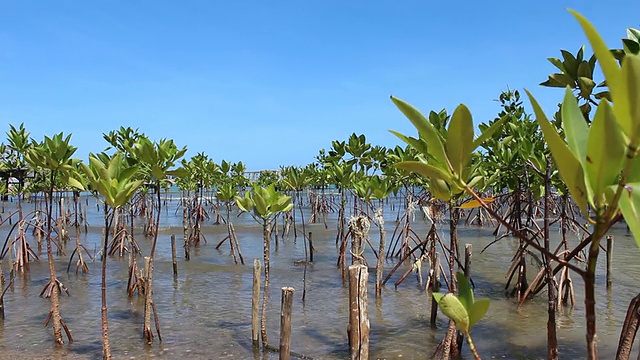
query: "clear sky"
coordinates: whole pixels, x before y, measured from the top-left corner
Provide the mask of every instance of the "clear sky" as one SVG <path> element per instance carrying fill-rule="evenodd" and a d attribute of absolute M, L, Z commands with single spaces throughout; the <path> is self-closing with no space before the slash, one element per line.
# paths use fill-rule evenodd
<path fill-rule="evenodd" d="M 551 116 L 563 90 L 538 87 L 555 68 L 545 58 L 560 57 L 560 48 L 574 52 L 586 41 L 578 25 L 565 8 L 577 9 L 594 23 L 610 47 L 618 47 L 627 27 L 640 27 L 640 1 L 551 0 L 525 1 L 332 1 L 245 1 L 241 0 L 177 1 L 14 1 L 0 0 L 0 131 L 7 132 L 9 123 L 17 125 L 23 122 L 36 140 L 59 132 L 72 133 L 72 143 L 79 148 L 76 156 L 82 159 L 107 147 L 101 134 L 125 126 L 138 128 L 152 139 L 171 138 L 180 146 L 188 146 L 187 158 L 203 151 L 215 160 L 243 161 L 250 170 L 309 164 L 322 148 L 329 148 L 332 140 L 346 140 L 351 133 L 363 133 L 373 145 L 393 146 L 401 143 L 387 130 L 391 129 L 414 135 L 415 131 L 389 100 L 390 94 L 404 99 L 425 112 L 445 108 L 450 112 L 461 102 L 470 107 L 476 123 L 493 119 L 499 110 L 495 100 L 502 90 L 530 88 Z"/>

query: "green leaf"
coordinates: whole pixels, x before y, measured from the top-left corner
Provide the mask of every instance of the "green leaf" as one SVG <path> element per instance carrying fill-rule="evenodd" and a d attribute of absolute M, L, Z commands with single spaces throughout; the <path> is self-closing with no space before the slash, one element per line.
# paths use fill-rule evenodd
<path fill-rule="evenodd" d="M 556 131 L 556 130 L 549 121 L 538 103 L 530 92 L 526 90 L 535 112 L 537 121 L 540 126 L 561 176 L 565 182 L 569 191 L 585 216 L 588 216 L 587 207 L 587 191 L 584 176 L 584 172 L 579 161 Z"/>
<path fill-rule="evenodd" d="M 564 88 L 567 86 L 566 82 L 559 82 L 553 78 L 551 77 L 553 76 L 549 75 L 547 80 L 539 84 L 541 86 L 551 87 Z"/>
<path fill-rule="evenodd" d="M 84 191 L 85 189 L 84 185 L 78 180 L 77 179 L 73 177 L 69 177 L 68 180 L 69 185 L 79 190 Z"/>
<path fill-rule="evenodd" d="M 448 183 L 452 181 L 452 179 L 450 175 L 440 168 L 420 161 L 405 161 L 394 164 L 396 167 L 400 169 L 406 170 L 410 172 L 419 174 L 430 179 L 440 179 Z"/>
<path fill-rule="evenodd" d="M 253 209 L 253 202 L 251 198 L 249 196 L 249 192 L 246 192 L 244 197 L 240 197 L 236 196 L 236 203 L 239 208 L 243 211 L 247 212 L 251 212 Z"/>
<path fill-rule="evenodd" d="M 442 313 L 446 315 L 450 319 L 454 321 L 456 325 L 460 330 L 464 332 L 468 332 L 470 328 L 469 325 L 469 315 L 465 307 L 459 299 L 455 295 L 448 293 L 440 298 L 440 300 L 436 299 L 441 309 Z M 435 298 L 435 292 L 434 295 Z"/>
<path fill-rule="evenodd" d="M 179 178 L 183 178 L 189 175 L 189 171 L 184 168 L 180 167 L 180 168 L 169 170 L 166 173 L 166 175 L 171 175 Z"/>
<path fill-rule="evenodd" d="M 469 327 L 470 329 L 482 319 L 488 310 L 490 305 L 490 300 L 486 298 L 482 298 L 476 300 L 472 306 L 471 310 L 469 312 Z"/>
<path fill-rule="evenodd" d="M 622 72 L 615 58 L 592 24 L 580 14 L 573 10 L 569 10 L 579 22 L 589 40 L 595 54 L 605 76 L 608 87 L 615 105 L 614 111 L 617 119 L 621 127 L 628 135 L 632 135 L 632 123 L 629 117 L 629 102 L 626 98 L 622 76 Z"/>
<path fill-rule="evenodd" d="M 579 64 L 576 58 L 570 52 L 565 50 L 561 50 L 561 53 L 563 57 L 563 63 L 566 70 L 566 74 L 573 78 L 577 77 L 578 66 Z"/>
<path fill-rule="evenodd" d="M 547 60 L 553 64 L 557 68 L 562 72 L 566 72 L 564 65 L 560 59 L 556 58 L 548 58 Z"/>
<path fill-rule="evenodd" d="M 593 89 L 596 85 L 596 84 L 592 79 L 585 77 L 580 77 L 578 78 L 578 82 L 581 92 L 581 93 L 585 95 L 585 97 L 591 94 Z"/>
<path fill-rule="evenodd" d="M 412 137 L 407 137 L 400 133 L 390 130 L 391 133 L 395 135 L 407 144 L 411 146 L 421 153 L 427 155 L 429 154 L 427 144 L 421 139 L 416 139 Z"/>
<path fill-rule="evenodd" d="M 631 167 L 628 174 L 626 179 L 628 183 L 640 182 L 640 156 L 636 156 L 631 160 Z"/>
<path fill-rule="evenodd" d="M 625 221 L 628 225 L 635 239 L 638 246 L 640 247 L 640 183 L 627 183 L 623 193 L 619 201 L 619 206 L 625 219 Z"/>
<path fill-rule="evenodd" d="M 433 292 L 432 295 L 437 303 L 439 304 L 442 297 L 444 297 L 445 294 L 437 292 Z"/>
<path fill-rule="evenodd" d="M 449 185 L 445 180 L 440 179 L 432 178 L 429 183 L 429 192 L 430 190 L 435 198 L 445 201 L 449 201 L 452 197 L 452 193 Z"/>
<path fill-rule="evenodd" d="M 633 40 L 629 39 L 622 39 L 624 49 L 625 53 L 630 55 L 633 54 L 638 54 L 640 51 L 640 44 L 637 42 Z"/>
<path fill-rule="evenodd" d="M 429 152 L 431 156 L 433 156 L 436 161 L 443 165 L 447 165 L 448 162 L 442 140 L 438 132 L 430 121 L 426 119 L 422 113 L 409 104 L 400 99 L 396 98 L 392 96 L 391 99 L 398 108 L 412 123 L 416 128 L 422 137 L 426 140 L 429 147 Z"/>
<path fill-rule="evenodd" d="M 458 177 L 462 176 L 462 169 L 467 165 L 471 158 L 471 154 L 475 148 L 473 146 L 474 130 L 472 116 L 469 110 L 466 106 L 461 104 L 455 109 L 450 122 L 447 134 L 447 139 L 445 145 L 447 158 L 449 159 L 453 171 Z"/>
<path fill-rule="evenodd" d="M 586 161 L 586 170 L 590 184 L 596 198 L 600 195 L 604 193 L 605 188 L 616 183 L 621 171 L 625 157 L 626 146 L 623 137 L 622 131 L 615 119 L 612 108 L 607 100 L 602 100 L 599 104 L 589 134 Z"/>
<path fill-rule="evenodd" d="M 567 87 L 561 109 L 562 113 L 562 121 L 566 136 L 569 148 L 584 167 L 586 160 L 587 141 L 589 136 L 589 128 L 578 106 L 576 99 L 571 90 Z"/>
<path fill-rule="evenodd" d="M 573 79 L 568 75 L 560 73 L 557 73 L 549 75 L 549 81 L 553 83 L 553 84 L 557 84 L 561 86 L 562 87 L 567 87 L 567 86 L 571 87 L 575 86 L 575 83 Z"/>
<path fill-rule="evenodd" d="M 628 102 L 629 114 L 631 123 L 633 127 L 632 132 L 628 134 L 631 139 L 632 144 L 637 145 L 640 138 L 640 60 L 640 56 L 632 55 L 627 55 L 622 65 L 623 83 L 625 88 Z M 618 107 L 618 103 L 614 102 L 614 111 Z M 616 116 L 619 114 L 616 111 Z M 618 99 L 614 98 L 614 101 Z"/>
<path fill-rule="evenodd" d="M 257 215 L 264 218 L 268 216 L 269 215 L 267 211 L 268 210 L 266 201 L 264 197 L 257 191 L 256 190 L 261 188 L 256 188 L 258 189 L 254 189 L 253 197 L 252 198 L 254 205 L 254 210 Z"/>
<path fill-rule="evenodd" d="M 463 272 L 458 271 L 456 274 L 458 286 L 458 297 L 469 313 L 472 308 L 474 301 L 474 296 L 469 281 Z"/>
<path fill-rule="evenodd" d="M 578 78 L 583 77 L 588 79 L 592 81 L 593 83 L 593 80 L 591 80 L 593 76 L 593 70 L 594 70 L 587 61 L 582 61 L 579 66 L 578 69 Z M 595 82 L 594 85 L 595 87 Z"/>
<path fill-rule="evenodd" d="M 507 115 L 503 115 L 499 120 L 495 122 L 489 127 L 482 132 L 480 136 L 473 141 L 473 150 L 480 146 L 488 139 L 498 130 L 502 127 L 503 123 L 510 117 Z"/>
<path fill-rule="evenodd" d="M 293 203 L 289 203 L 285 208 L 280 211 L 287 213 L 285 212 L 287 212 L 291 210 L 292 208 L 293 210 L 294 205 Z"/>

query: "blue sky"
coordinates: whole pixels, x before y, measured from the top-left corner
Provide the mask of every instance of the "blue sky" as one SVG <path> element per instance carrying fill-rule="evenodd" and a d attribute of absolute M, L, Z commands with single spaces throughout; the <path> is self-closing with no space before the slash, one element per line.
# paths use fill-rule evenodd
<path fill-rule="evenodd" d="M 610 47 L 618 47 L 627 27 L 639 27 L 640 2 L 634 1 L 519 1 L 239 1 L 0 1 L 0 131 L 8 131 L 8 124 L 24 124 L 36 140 L 59 132 L 72 133 L 72 143 L 79 148 L 76 156 L 83 159 L 107 146 L 101 134 L 125 126 L 137 128 L 153 139 L 172 138 L 179 146 L 188 146 L 187 158 L 203 151 L 215 160 L 242 161 L 252 170 L 311 163 L 321 148 L 329 148 L 332 140 L 346 140 L 351 133 L 365 134 L 369 142 L 390 147 L 400 143 L 388 129 L 411 134 L 415 131 L 388 99 L 391 94 L 406 100 L 425 112 L 445 108 L 451 112 L 460 102 L 470 107 L 476 123 L 492 120 L 500 109 L 495 100 L 502 90 L 529 88 L 551 115 L 562 96 L 562 90 L 538 87 L 554 69 L 546 57 L 560 57 L 560 48 L 574 52 L 586 42 L 578 25 L 565 8 L 575 8 L 594 23 Z"/>

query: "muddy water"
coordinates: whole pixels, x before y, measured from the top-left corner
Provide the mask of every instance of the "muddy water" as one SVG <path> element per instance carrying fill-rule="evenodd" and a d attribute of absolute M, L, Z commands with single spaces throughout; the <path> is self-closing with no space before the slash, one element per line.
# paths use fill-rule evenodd
<path fill-rule="evenodd" d="M 171 262 L 170 237 L 173 232 L 181 239 L 181 218 L 175 215 L 176 205 L 174 201 L 163 215 L 154 275 L 154 299 L 159 313 L 163 342 L 148 346 L 142 342 L 143 301 L 137 297 L 130 299 L 126 296 L 127 261 L 110 257 L 108 265 L 108 289 L 109 323 L 112 350 L 116 359 L 177 358 L 200 359 L 260 359 L 252 350 L 250 318 L 251 307 L 252 259 L 262 257 L 261 227 L 246 215 L 233 218 L 247 266 L 234 266 L 227 247 L 215 251 L 215 244 L 226 235 L 226 227 L 211 225 L 211 219 L 204 228 L 207 243 L 192 251 L 192 261 L 186 262 L 180 257 L 178 278 L 174 281 Z M 327 231 L 322 224 L 307 225 L 307 231 L 313 231 L 316 262 L 308 267 L 306 303 L 301 302 L 303 268 L 293 262 L 304 259 L 303 241 L 294 241 L 293 235 L 272 249 L 271 298 L 268 315 L 268 333 L 271 344 L 278 344 L 280 288 L 288 285 L 296 288 L 292 320 L 292 350 L 317 359 L 343 359 L 348 357 L 346 326 L 348 321 L 347 290 L 336 267 L 335 220 L 333 214 Z M 66 274 L 68 255 L 56 258 L 58 278 L 67 286 L 72 296 L 61 298 L 61 313 L 76 339 L 73 344 L 57 348 L 53 346 L 51 328 L 42 328 L 49 308 L 49 300 L 37 297 L 47 280 L 46 254 L 40 252 L 41 261 L 32 264 L 30 273 L 17 279 L 14 288 L 5 295 L 6 319 L 0 326 L 0 359 L 95 359 L 101 357 L 100 328 L 100 262 L 89 262 L 89 275 Z M 484 358 L 535 359 L 546 357 L 546 295 L 542 294 L 522 307 L 504 296 L 505 273 L 517 244 L 511 240 L 500 241 L 480 255 L 479 250 L 492 241 L 491 229 L 461 226 L 460 243 L 472 243 L 475 251 L 472 264 L 476 295 L 493 299 L 487 316 L 473 331 L 476 346 Z M 412 274 L 396 290 L 393 284 L 406 269 L 404 265 L 387 284 L 380 302 L 373 295 L 374 269 L 370 273 L 371 358 L 390 359 L 424 359 L 429 357 L 442 336 L 447 319 L 440 317 L 438 331 L 429 327 L 429 299 Z M 597 275 L 599 351 L 602 359 L 614 358 L 619 333 L 629 300 L 640 291 L 637 285 L 640 274 L 639 250 L 623 228 L 615 229 L 614 284 L 611 292 L 605 290 L 604 255 Z M 585 331 L 581 280 L 574 276 L 578 300 L 576 308 L 563 310 L 558 316 L 558 333 L 561 358 L 583 358 Z M 88 234 L 81 233 L 81 239 L 91 250 L 98 247 L 102 221 L 93 200 L 89 200 L 91 229 Z M 427 227 L 420 218 L 412 224 L 419 234 L 425 234 Z M 388 212 L 387 219 L 389 238 L 395 224 L 395 213 Z M 138 234 L 137 238 L 147 255 L 151 241 Z M 375 256 L 368 250 L 365 254 L 371 264 L 375 264 Z M 1 226 L 0 235 L 5 239 L 9 226 Z M 530 265 L 529 278 L 534 275 L 536 266 Z M 6 258 L 1 267 L 7 273 L 8 266 Z M 5 214 L 15 205 L 7 202 Z M 387 261 L 386 270 L 395 264 Z M 266 356 L 276 360 L 277 353 Z M 374 245 L 378 236 L 372 233 Z M 440 232 L 444 239 L 445 225 Z"/>

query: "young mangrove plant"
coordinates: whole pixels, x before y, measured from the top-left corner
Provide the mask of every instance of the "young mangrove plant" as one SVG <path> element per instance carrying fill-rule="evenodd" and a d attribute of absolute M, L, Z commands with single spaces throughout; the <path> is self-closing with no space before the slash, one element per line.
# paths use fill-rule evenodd
<path fill-rule="evenodd" d="M 225 241 L 229 241 L 232 256 L 235 264 L 238 264 L 238 260 L 244 266 L 244 260 L 233 224 L 230 217 L 232 205 L 238 193 L 237 189 L 230 181 L 219 186 L 216 195 L 217 199 L 223 203 L 225 207 L 225 217 L 224 217 L 227 227 L 227 236 L 220 241 L 216 247 L 217 250 Z"/>
<path fill-rule="evenodd" d="M 457 222 L 459 218 L 459 211 L 456 207 L 454 201 L 485 179 L 480 175 L 476 175 L 472 166 L 472 160 L 475 149 L 483 143 L 501 127 L 506 117 L 496 122 L 475 139 L 471 114 L 466 106 L 460 105 L 456 108 L 449 122 L 445 137 L 443 131 L 446 122 L 438 126 L 428 119 L 412 106 L 396 97 L 390 98 L 398 108 L 413 124 L 419 132 L 419 138 L 408 137 L 392 131 L 399 138 L 420 152 L 421 156 L 419 160 L 399 162 L 395 165 L 401 169 L 417 173 L 429 179 L 429 190 L 438 199 L 449 202 L 450 216 L 450 241 L 448 259 L 450 277 L 449 288 L 450 293 L 456 293 L 456 286 L 454 278 L 454 268 L 457 252 Z M 443 357 L 447 359 L 451 356 L 451 350 L 456 349 L 455 326 L 451 321 L 443 345 Z"/>
<path fill-rule="evenodd" d="M 9 254 L 11 268 L 10 273 L 10 279 L 13 279 L 14 271 L 24 271 L 29 269 L 29 260 L 38 258 L 29 245 L 26 238 L 26 230 L 28 223 L 24 216 L 23 209 L 24 184 L 29 168 L 27 167 L 28 163 L 25 158 L 33 143 L 29 140 L 30 134 L 25 128 L 22 123 L 17 127 L 10 125 L 10 130 L 5 134 L 7 135 L 6 156 L 3 163 L 3 174 L 6 180 L 7 192 L 10 177 L 16 178 L 18 182 L 17 186 L 13 187 L 12 191 L 17 197 L 17 212 L 18 217 L 17 228 L 17 233 L 14 238 L 8 239 L 5 245 Z M 14 245 L 17 245 L 17 257 L 13 259 L 13 251 Z M 3 250 L 0 254 L 1 259 L 5 254 Z M 11 223 L 12 213 L 8 218 Z"/>
<path fill-rule="evenodd" d="M 111 353 L 108 329 L 108 320 L 106 272 L 108 253 L 108 241 L 111 225 L 120 208 L 127 204 L 144 180 L 134 180 L 138 167 L 129 165 L 121 152 L 117 152 L 111 157 L 103 153 L 97 155 L 89 154 L 90 165 L 82 164 L 82 168 L 92 189 L 102 196 L 104 203 L 104 216 L 105 226 L 103 246 L 102 250 L 101 289 L 102 304 L 101 308 L 102 332 L 103 359 L 111 359 Z"/>
<path fill-rule="evenodd" d="M 528 93 L 539 123 L 562 178 L 583 214 L 593 226 L 593 233 L 583 242 L 588 248 L 587 267 L 578 271 L 585 283 L 585 291 L 587 355 L 589 359 L 598 359 L 596 330 L 595 293 L 595 272 L 601 241 L 611 226 L 619 220 L 621 212 L 636 239 L 640 239 L 640 158 L 637 153 L 640 146 L 640 104 L 637 100 L 640 96 L 640 56 L 627 53 L 620 65 L 591 23 L 578 13 L 572 11 L 586 34 L 603 71 L 611 100 L 604 98 L 598 103 L 595 115 L 590 125 L 585 122 L 583 114 L 570 87 L 567 88 L 561 111 L 566 141 L 558 135 L 533 96 Z"/>
<path fill-rule="evenodd" d="M 304 244 L 305 258 L 304 263 L 302 301 L 304 302 L 306 297 L 306 276 L 309 259 L 308 255 L 312 245 L 310 242 L 306 232 L 304 214 L 302 204 L 302 191 L 310 184 L 311 180 L 310 174 L 307 168 L 288 167 L 283 170 L 283 181 L 294 193 L 293 202 L 294 200 L 294 206 L 292 209 L 293 215 L 294 235 L 294 239 L 297 239 L 297 232 L 298 234 L 295 210 L 295 204 L 297 204 L 299 210 L 302 235 Z"/>
<path fill-rule="evenodd" d="M 52 225 L 53 193 L 57 179 L 78 188 L 82 188 L 82 184 L 78 181 L 75 164 L 80 162 L 72 158 L 77 148 L 69 144 L 71 135 L 64 136 L 62 132 L 51 137 L 46 136 L 42 143 L 34 144 L 26 154 L 25 159 L 34 167 L 48 172 L 49 184 L 47 197 L 46 232 L 47 253 L 50 277 L 49 281 L 45 286 L 40 295 L 44 295 L 51 298 L 51 309 L 46 322 L 52 321 L 54 332 L 54 340 L 56 344 L 64 344 L 62 329 L 64 329 L 70 342 L 74 341 L 71 334 L 60 314 L 59 303 L 59 296 L 62 290 L 67 291 L 63 284 L 56 277 L 54 258 L 52 246 L 52 235 L 53 229 Z"/>
<path fill-rule="evenodd" d="M 263 229 L 264 261 L 264 283 L 262 303 L 261 326 L 261 335 L 263 348 L 267 349 L 268 341 L 266 329 L 266 316 L 269 285 L 270 257 L 270 244 L 272 223 L 277 215 L 291 210 L 294 206 L 291 201 L 291 197 L 283 194 L 275 190 L 275 185 L 271 184 L 267 188 L 255 185 L 251 191 L 247 191 L 243 197 L 236 197 L 236 202 L 239 208 L 244 211 L 250 213 L 253 218 L 262 225 Z"/>
<path fill-rule="evenodd" d="M 458 329 L 465 335 L 471 351 L 476 360 L 481 359 L 473 342 L 470 332 L 472 327 L 480 321 L 486 313 L 490 304 L 490 300 L 486 298 L 474 299 L 474 295 L 468 278 L 463 273 L 458 271 L 456 274 L 458 286 L 458 294 L 449 293 L 445 294 L 436 292 L 431 294 L 440 306 L 441 310 L 449 319 L 453 321 Z"/>
<path fill-rule="evenodd" d="M 172 140 L 163 139 L 158 142 L 151 142 L 148 138 L 144 137 L 137 141 L 132 150 L 134 156 L 142 170 L 145 174 L 146 178 L 152 185 L 156 195 L 156 216 L 152 244 L 149 257 L 145 264 L 144 290 L 145 296 L 144 324 L 143 333 L 144 338 L 149 344 L 153 342 L 154 335 L 151 329 L 151 318 L 152 310 L 155 317 L 156 329 L 160 342 L 161 338 L 157 314 L 152 298 L 153 263 L 157 246 L 158 234 L 162 202 L 161 201 L 161 191 L 162 183 L 166 180 L 167 176 L 172 176 L 181 177 L 186 175 L 183 168 L 172 169 L 186 152 L 187 148 L 178 149 Z"/>

